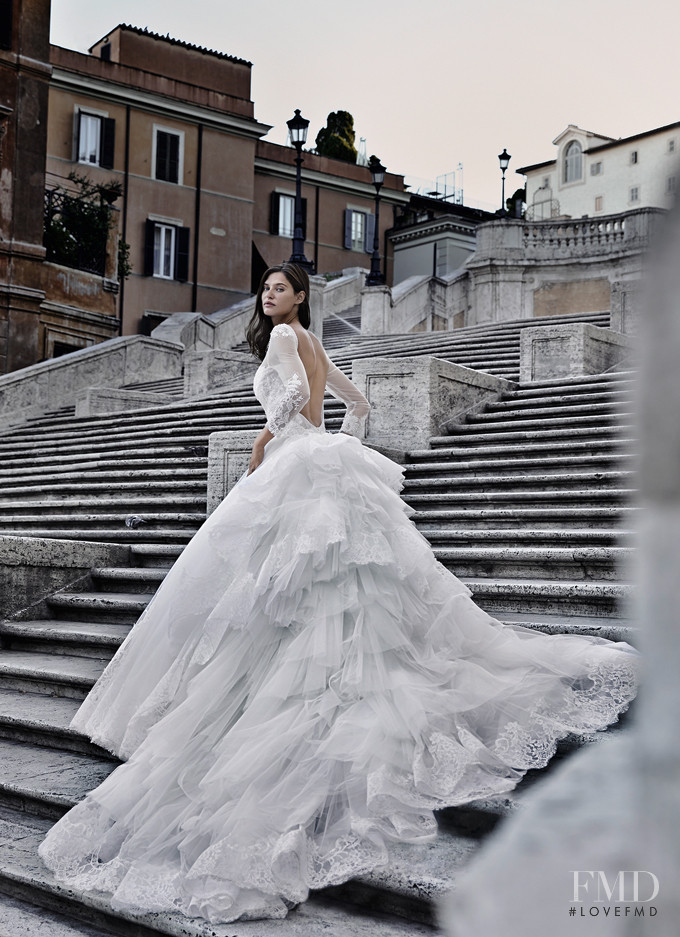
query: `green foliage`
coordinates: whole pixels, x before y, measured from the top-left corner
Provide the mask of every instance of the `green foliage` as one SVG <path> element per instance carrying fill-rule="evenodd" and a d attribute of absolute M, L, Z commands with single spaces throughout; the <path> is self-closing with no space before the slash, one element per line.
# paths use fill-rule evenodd
<path fill-rule="evenodd" d="M 506 209 L 510 217 L 519 218 L 523 217 L 524 211 L 524 204 L 526 200 L 526 188 L 524 187 L 516 190 L 510 197 L 506 198 Z"/>
<path fill-rule="evenodd" d="M 94 183 L 85 177 L 71 171 L 68 177 L 76 191 L 58 187 L 46 192 L 44 220 L 44 242 L 47 252 L 47 259 L 62 265 L 89 271 L 103 276 L 105 272 L 107 243 L 110 230 L 118 223 L 111 205 L 122 195 L 122 184 L 115 180 L 105 183 Z M 130 275 L 129 246 L 124 242 L 119 242 L 118 251 L 119 275 L 124 278 Z"/>
<path fill-rule="evenodd" d="M 346 111 L 329 112 L 327 119 L 327 126 L 319 131 L 316 138 L 316 150 L 319 155 L 335 158 L 352 163 L 356 163 L 357 151 L 354 144 L 355 140 L 354 122 L 351 114 Z"/>

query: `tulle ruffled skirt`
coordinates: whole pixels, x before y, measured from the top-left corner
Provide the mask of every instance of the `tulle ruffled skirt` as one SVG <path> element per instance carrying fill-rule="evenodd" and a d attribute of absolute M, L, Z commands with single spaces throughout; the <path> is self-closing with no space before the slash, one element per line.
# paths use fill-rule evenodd
<path fill-rule="evenodd" d="M 400 500 L 401 468 L 352 438 L 311 431 L 269 443 L 263 464 L 235 487 L 191 541 L 74 719 L 73 726 L 127 761 L 54 826 L 39 849 L 44 862 L 70 887 L 110 893 L 112 906 L 132 912 L 177 910 L 219 923 L 249 917 L 282 917 L 311 890 L 338 883 L 386 863 L 389 841 L 423 842 L 435 834 L 434 810 L 511 789 L 527 769 L 544 766 L 563 735 L 605 729 L 627 706 L 635 692 L 635 653 L 628 645 L 575 636 L 547 636 L 496 622 L 474 604 L 466 587 L 436 561 L 427 542 L 409 520 L 410 509 Z"/>

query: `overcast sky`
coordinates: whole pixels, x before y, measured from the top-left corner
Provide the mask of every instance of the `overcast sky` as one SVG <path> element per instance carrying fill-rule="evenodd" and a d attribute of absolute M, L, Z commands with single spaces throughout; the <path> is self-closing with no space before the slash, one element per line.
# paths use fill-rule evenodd
<path fill-rule="evenodd" d="M 500 174 L 497 156 L 505 147 L 512 156 L 507 185 L 508 195 L 525 180 L 511 170 L 555 156 L 551 141 L 570 123 L 617 138 L 680 120 L 678 97 L 680 6 L 678 0 L 396 0 L 380 4 L 351 0 L 338 3 L 303 0 L 113 0 L 52 0 L 52 43 L 83 51 L 121 21 L 252 61 L 252 95 L 258 120 L 274 126 L 267 138 L 284 144 L 287 121 L 297 106 L 310 121 L 310 144 L 331 110 L 349 110 L 354 117 L 357 138 L 366 137 L 368 154 L 376 153 L 389 170 L 427 181 L 463 165 L 465 201 L 494 209 L 500 202 Z"/>

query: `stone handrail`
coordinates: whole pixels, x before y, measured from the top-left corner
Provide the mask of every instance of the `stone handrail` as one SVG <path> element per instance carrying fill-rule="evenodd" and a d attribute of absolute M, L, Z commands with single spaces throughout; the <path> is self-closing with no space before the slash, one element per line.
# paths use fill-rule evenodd
<path fill-rule="evenodd" d="M 90 387 L 103 387 L 120 388 L 126 384 L 182 376 L 182 350 L 179 345 L 143 336 L 122 336 L 55 358 L 44 361 L 0 377 L 0 421 L 6 426 L 40 415 L 45 411 L 74 403 L 79 392 Z"/>

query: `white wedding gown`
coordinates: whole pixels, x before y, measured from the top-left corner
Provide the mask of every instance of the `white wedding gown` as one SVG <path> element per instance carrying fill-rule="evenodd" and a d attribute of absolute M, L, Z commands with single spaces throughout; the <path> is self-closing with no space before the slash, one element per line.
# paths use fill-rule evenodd
<path fill-rule="evenodd" d="M 512 789 L 527 769 L 546 765 L 560 736 L 606 728 L 627 707 L 635 692 L 636 655 L 631 646 L 588 637 L 544 635 L 495 621 L 475 605 L 466 586 L 437 562 L 400 496 L 402 469 L 346 434 L 329 434 L 300 415 L 310 391 L 293 329 L 281 324 L 273 330 L 267 355 L 254 380 L 274 436 L 258 469 L 239 482 L 194 537 L 76 715 L 72 725 L 126 761 L 50 830 L 39 851 L 44 861 L 68 887 L 108 892 L 112 907 L 134 912 L 178 910 L 216 922 L 255 917 L 282 917 L 311 890 L 341 882 L 384 864 L 388 841 L 423 842 L 436 834 L 433 810 Z M 347 378 L 332 364 L 326 386 L 349 406 L 343 429 L 357 431 L 369 406 Z"/>

